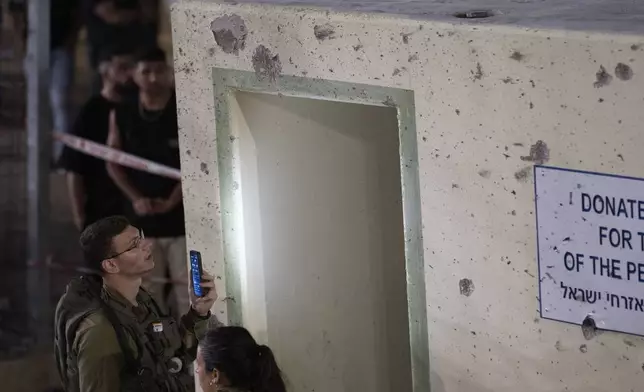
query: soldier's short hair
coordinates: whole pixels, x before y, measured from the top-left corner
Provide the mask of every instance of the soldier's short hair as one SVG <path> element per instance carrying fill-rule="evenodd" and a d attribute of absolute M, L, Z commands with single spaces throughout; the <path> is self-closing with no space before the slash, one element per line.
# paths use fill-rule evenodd
<path fill-rule="evenodd" d="M 112 216 L 101 219 L 90 225 L 83 231 L 80 237 L 80 245 L 86 262 L 90 267 L 103 273 L 102 265 L 102 261 L 108 258 L 113 251 L 113 238 L 122 233 L 131 225 L 128 219 L 122 216 Z"/>

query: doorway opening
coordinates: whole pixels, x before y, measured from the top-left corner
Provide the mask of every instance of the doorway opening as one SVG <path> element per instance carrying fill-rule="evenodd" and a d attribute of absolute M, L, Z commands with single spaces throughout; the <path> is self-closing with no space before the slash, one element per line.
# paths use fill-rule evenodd
<path fill-rule="evenodd" d="M 237 70 L 213 69 L 215 99 L 219 185 L 226 277 L 227 313 L 230 324 L 244 324 L 257 339 L 273 349 L 292 390 L 345 391 L 365 390 L 382 392 L 401 391 L 425 392 L 429 390 L 429 359 L 425 285 L 413 91 L 281 75 L 279 83 L 259 79 L 252 73 Z"/>
<path fill-rule="evenodd" d="M 257 334 L 263 335 L 277 354 L 293 390 L 362 391 L 411 391 L 411 381 L 400 166 L 397 112 L 396 108 L 244 92 L 237 92 L 232 103 L 232 128 L 237 142 L 241 175 L 240 188 L 245 263 L 243 323 Z"/>

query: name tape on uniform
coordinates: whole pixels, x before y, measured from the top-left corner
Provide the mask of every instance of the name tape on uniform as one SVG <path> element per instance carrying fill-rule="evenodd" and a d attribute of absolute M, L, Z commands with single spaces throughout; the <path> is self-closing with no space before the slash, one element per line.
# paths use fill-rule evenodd
<path fill-rule="evenodd" d="M 178 180 L 182 180 L 180 170 L 170 167 L 109 147 L 105 145 L 72 135 L 54 132 L 54 138 L 60 141 L 71 148 L 97 158 L 135 169 L 154 174 Z"/>

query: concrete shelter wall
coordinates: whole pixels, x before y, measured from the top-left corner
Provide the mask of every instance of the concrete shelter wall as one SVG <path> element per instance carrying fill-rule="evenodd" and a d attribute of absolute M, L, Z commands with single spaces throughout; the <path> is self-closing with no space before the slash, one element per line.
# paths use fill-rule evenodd
<path fill-rule="evenodd" d="M 187 227 L 189 245 L 203 250 L 205 266 L 223 276 L 214 104 L 211 67 L 274 73 L 277 85 L 281 74 L 414 90 L 419 152 L 425 266 L 432 392 L 573 391 L 639 391 L 644 370 L 644 339 L 607 332 L 585 341 L 580 327 L 539 319 L 534 196 L 531 166 L 538 161 L 560 167 L 641 177 L 644 111 L 640 109 L 644 99 L 644 36 L 617 35 L 413 20 L 406 17 L 326 12 L 301 8 L 222 4 L 184 0 L 173 7 L 172 18 Z M 238 16 L 245 24 L 247 36 L 236 31 L 215 38 L 210 23 Z M 226 282 L 222 277 L 219 289 L 223 292 Z M 217 310 L 225 316 L 223 301 Z"/>

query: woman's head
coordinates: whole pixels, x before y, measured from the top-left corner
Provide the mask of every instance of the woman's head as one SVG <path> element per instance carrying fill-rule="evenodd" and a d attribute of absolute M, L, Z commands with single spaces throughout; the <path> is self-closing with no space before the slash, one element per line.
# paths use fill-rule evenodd
<path fill-rule="evenodd" d="M 213 392 L 221 390 L 232 390 L 246 392 L 285 392 L 286 388 L 272 352 L 267 346 L 257 344 L 248 331 L 241 327 L 221 327 L 210 331 L 200 342 L 198 351 L 196 371 L 202 388 L 204 392 Z"/>

